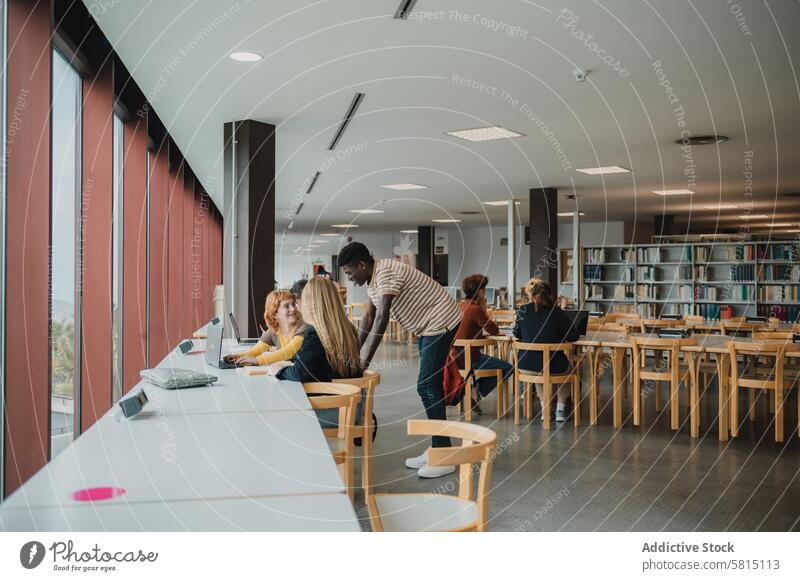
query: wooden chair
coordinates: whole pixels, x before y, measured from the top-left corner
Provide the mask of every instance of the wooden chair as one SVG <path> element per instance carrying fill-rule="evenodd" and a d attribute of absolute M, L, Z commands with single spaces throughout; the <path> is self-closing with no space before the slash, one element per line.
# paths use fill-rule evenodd
<path fill-rule="evenodd" d="M 605 323 L 614 323 L 621 319 L 639 319 L 641 318 L 639 314 L 634 312 L 628 313 L 615 312 L 613 313 L 607 313 L 605 316 Z"/>
<path fill-rule="evenodd" d="M 657 410 L 660 405 L 660 382 L 665 381 L 670 385 L 670 400 L 671 428 L 676 431 L 679 427 L 679 384 L 690 376 L 690 368 L 680 360 L 680 345 L 695 344 L 695 339 L 680 339 L 631 336 L 633 380 L 633 423 L 637 426 L 641 424 L 642 411 L 641 380 L 651 380 L 655 382 L 655 395 Z M 668 365 L 666 369 L 660 364 L 663 359 L 656 357 L 651 366 L 646 363 L 645 350 L 651 350 L 668 353 Z"/>
<path fill-rule="evenodd" d="M 580 402 L 581 394 L 580 371 L 574 360 L 574 343 L 530 343 L 514 342 L 512 346 L 514 354 L 514 368 L 515 372 L 513 385 L 514 399 L 514 412 L 515 424 L 520 424 L 520 409 L 519 386 L 520 382 L 530 385 L 542 384 L 543 388 L 542 409 L 544 430 L 550 429 L 550 407 L 552 396 L 552 386 L 571 382 L 571 394 L 573 406 L 573 422 L 576 427 L 580 425 Z M 540 373 L 519 369 L 519 351 L 542 352 L 543 371 Z M 570 367 L 566 374 L 551 374 L 550 368 L 552 352 L 562 351 L 567 358 Z M 526 386 L 524 393 L 524 409 L 526 418 L 530 420 L 532 416 L 532 390 Z"/>
<path fill-rule="evenodd" d="M 442 420 L 408 420 L 408 434 L 414 436 L 444 436 L 461 439 L 461 446 L 442 448 L 429 448 L 427 452 L 427 462 L 429 466 L 460 465 L 458 496 L 426 493 L 412 494 L 373 494 L 368 499 L 368 509 L 372 528 L 374 532 L 458 531 L 487 531 L 491 474 L 496 445 L 496 435 L 494 431 L 478 425 Z M 476 487 L 474 481 L 474 464 L 479 465 Z"/>
<path fill-rule="evenodd" d="M 380 384 L 381 377 L 378 372 L 366 369 L 361 378 L 337 379 L 335 383 L 351 385 L 359 387 L 362 395 L 361 401 L 363 401 L 361 422 L 356 418 L 353 425 L 352 434 L 353 439 L 361 437 L 362 474 L 362 488 L 366 497 L 372 493 L 374 469 L 373 464 L 373 447 L 372 434 L 374 427 L 373 419 L 374 399 L 375 388 Z"/>
<path fill-rule="evenodd" d="M 354 458 L 353 443 L 354 422 L 358 401 L 362 390 L 356 386 L 337 383 L 310 382 L 302 384 L 306 394 L 314 397 L 309 398 L 312 410 L 339 409 L 339 419 L 337 428 L 323 428 L 325 435 L 335 462 L 339 467 L 341 476 L 348 494 L 352 502 L 354 497 L 353 476 L 353 462 Z"/>
<path fill-rule="evenodd" d="M 699 323 L 703 323 L 705 319 L 702 315 L 688 315 L 686 314 L 682 316 L 682 320 L 685 322 Z"/>
<path fill-rule="evenodd" d="M 500 419 L 504 416 L 507 408 L 506 397 L 506 384 L 503 380 L 503 371 L 499 369 L 474 369 L 472 374 L 473 379 L 466 382 L 464 399 L 462 401 L 464 407 L 465 419 L 468 423 L 472 421 L 472 408 L 471 404 L 472 390 L 477 388 L 477 380 L 483 378 L 495 378 L 496 382 L 497 400 L 496 418 Z M 459 370 L 461 377 L 466 378 L 469 374 L 469 370 L 473 368 L 472 353 L 472 348 L 485 349 L 492 349 L 490 355 L 498 356 L 498 343 L 496 339 L 487 338 L 470 340 L 462 339 L 454 341 L 454 346 L 463 349 L 464 367 Z"/>
<path fill-rule="evenodd" d="M 731 341 L 729 347 L 731 366 L 730 391 L 731 415 L 730 429 L 733 437 L 738 436 L 738 394 L 739 388 L 770 390 L 774 392 L 775 406 L 774 417 L 775 442 L 784 442 L 784 403 L 786 390 L 784 372 L 784 354 L 787 343 L 775 343 Z M 748 369 L 748 359 L 753 360 L 747 356 L 754 358 L 762 358 L 774 360 L 774 364 L 767 373 L 753 373 L 754 369 Z M 737 359 L 741 355 L 745 355 L 744 364 Z M 751 419 L 754 419 L 751 405 Z"/>

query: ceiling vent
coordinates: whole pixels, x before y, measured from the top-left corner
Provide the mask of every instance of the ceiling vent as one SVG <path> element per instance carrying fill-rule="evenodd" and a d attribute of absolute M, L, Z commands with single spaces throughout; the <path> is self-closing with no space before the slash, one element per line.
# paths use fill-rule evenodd
<path fill-rule="evenodd" d="M 295 216 L 299 215 L 299 214 L 302 209 L 304 205 L 305 204 L 301 202 L 297 207 L 295 211 Z"/>
<path fill-rule="evenodd" d="M 469 216 L 472 215 L 480 215 L 484 213 L 480 211 L 462 211 L 458 213 L 461 215 Z"/>
<path fill-rule="evenodd" d="M 316 184 L 321 172 L 317 171 L 314 175 L 306 191 L 306 194 L 310 194 L 315 185 Z"/>
<path fill-rule="evenodd" d="M 328 148 L 328 150 L 334 150 L 356 112 L 365 95 L 366 94 L 358 92 L 354 97 L 335 135 Z"/>

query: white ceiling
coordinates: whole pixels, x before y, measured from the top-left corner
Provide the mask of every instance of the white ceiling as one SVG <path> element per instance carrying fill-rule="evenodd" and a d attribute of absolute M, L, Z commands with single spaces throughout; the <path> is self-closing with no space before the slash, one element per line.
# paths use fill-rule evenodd
<path fill-rule="evenodd" d="M 222 194 L 222 124 L 246 118 L 277 124 L 277 207 L 283 226 L 299 198 L 305 203 L 294 228 L 323 230 L 354 218 L 364 226 L 412 227 L 454 214 L 467 225 L 503 221 L 506 208 L 495 208 L 474 216 L 460 216 L 460 211 L 482 211 L 481 201 L 526 197 L 531 187 L 557 187 L 560 211 L 575 209 L 565 196 L 574 191 L 587 221 L 632 220 L 652 224 L 653 214 L 671 213 L 709 230 L 719 227 L 739 227 L 739 211 L 703 209 L 703 204 L 734 203 L 785 221 L 800 222 L 800 199 L 782 196 L 800 190 L 800 91 L 795 68 L 800 62 L 800 5 L 796 2 L 711 2 L 603 0 L 481 2 L 477 0 L 419 0 L 409 21 L 392 19 L 400 0 L 276 0 L 266 1 L 194 0 L 101 2 L 84 0 L 211 195 L 219 204 Z M 673 108 L 681 105 L 691 134 L 719 133 L 731 137 L 725 144 L 692 148 L 692 161 L 681 156 L 680 128 Z M 471 143 L 445 135 L 444 131 L 498 124 L 526 135 L 518 139 Z M 367 95 L 335 152 L 326 149 L 356 91 Z M 654 189 L 687 188 L 685 170 L 697 173 L 696 195 L 665 198 L 649 193 Z M 574 168 L 620 164 L 634 173 L 601 177 L 578 174 Z M 265 59 L 255 64 L 236 63 L 227 56 L 236 49 L 261 53 Z M 430 185 L 428 190 L 397 192 L 378 187 L 396 181 Z M 659 60 L 678 101 L 671 105 L 652 62 Z M 744 172 L 747 152 L 752 151 L 753 197 L 746 196 Z M 604 63 L 592 49 L 619 61 L 628 73 L 625 77 Z M 357 217 L 347 210 L 366 207 L 384 209 L 386 213 Z M 311 195 L 303 193 L 309 179 L 321 165 L 324 170 Z M 454 75 L 486 85 L 485 90 L 465 88 L 454 81 Z M 575 83 L 572 72 L 577 68 L 590 72 L 586 83 Z M 563 148 L 567 170 L 556 154 L 554 140 Z M 563 6 L 579 17 L 569 28 Z M 493 31 L 487 18 L 505 26 Z M 518 206 L 526 222 L 527 204 Z M 585 43 L 575 36 L 593 34 Z"/>

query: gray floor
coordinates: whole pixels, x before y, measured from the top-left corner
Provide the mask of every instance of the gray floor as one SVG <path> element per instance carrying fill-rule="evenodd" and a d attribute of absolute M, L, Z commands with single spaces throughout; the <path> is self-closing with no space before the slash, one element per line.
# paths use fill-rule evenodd
<path fill-rule="evenodd" d="M 483 402 L 484 413 L 476 422 L 497 431 L 498 448 L 493 467 L 490 515 L 492 531 L 724 531 L 800 531 L 800 441 L 797 437 L 797 395 L 790 395 L 786 420 L 786 442 L 776 445 L 766 402 L 759 401 L 757 422 L 750 424 L 742 407 L 743 426 L 737 439 L 719 443 L 716 423 L 709 423 L 716 415 L 716 389 L 704 401 L 701 439 L 691 440 L 687 422 L 678 432 L 670 431 L 668 414 L 656 412 L 653 395 L 645 401 L 645 419 L 639 428 L 631 425 L 629 401 L 624 402 L 625 425 L 618 431 L 612 428 L 609 378 L 604 379 L 601 389 L 602 414 L 596 427 L 588 426 L 588 403 L 583 406 L 584 425 L 575 429 L 571 422 L 545 432 L 538 418 L 515 426 L 512 418 L 496 419 L 494 393 Z M 379 422 L 375 462 L 375 489 L 379 492 L 436 492 L 457 490 L 457 478 L 421 479 L 403 465 L 405 458 L 423 453 L 429 442 L 406 436 L 406 419 L 424 416 L 416 390 L 418 360 L 416 348 L 389 342 L 380 348 L 374 364 L 383 374 L 374 405 Z M 364 530 L 370 530 L 367 512 L 360 489 L 356 496 L 356 508 Z M 456 409 L 450 409 L 447 417 L 458 420 Z"/>

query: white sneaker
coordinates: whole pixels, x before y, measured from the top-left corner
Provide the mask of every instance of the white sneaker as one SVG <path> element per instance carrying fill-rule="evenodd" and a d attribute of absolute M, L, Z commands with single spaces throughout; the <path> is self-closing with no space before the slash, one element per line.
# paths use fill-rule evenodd
<path fill-rule="evenodd" d="M 428 466 L 426 463 L 423 467 L 419 468 L 418 472 L 418 476 L 422 478 L 435 478 L 447 475 L 455 472 L 455 466 Z"/>
<path fill-rule="evenodd" d="M 564 409 L 558 409 L 556 410 L 555 421 L 558 422 L 565 422 L 566 420 L 566 410 Z"/>
<path fill-rule="evenodd" d="M 420 455 L 421 456 L 406 459 L 405 465 L 409 468 L 413 469 L 418 470 L 426 466 L 427 462 L 427 451 Z"/>

